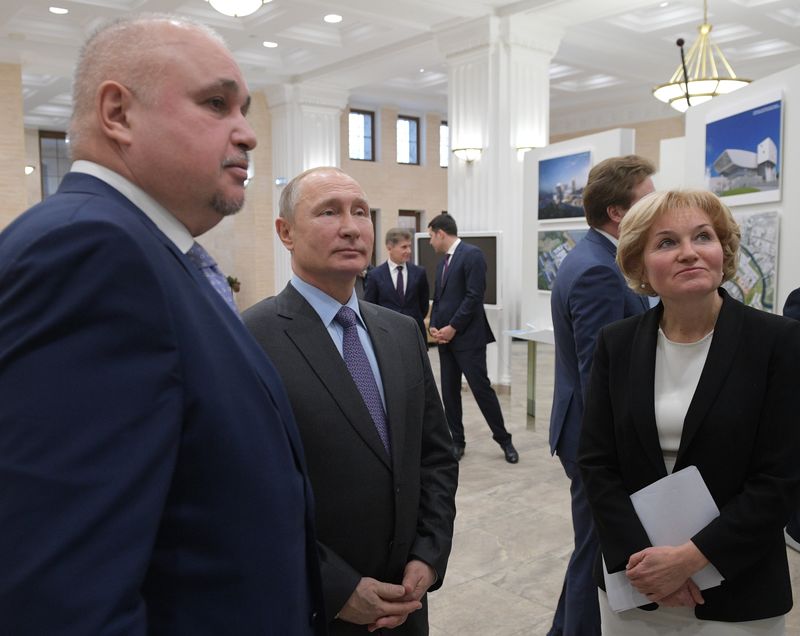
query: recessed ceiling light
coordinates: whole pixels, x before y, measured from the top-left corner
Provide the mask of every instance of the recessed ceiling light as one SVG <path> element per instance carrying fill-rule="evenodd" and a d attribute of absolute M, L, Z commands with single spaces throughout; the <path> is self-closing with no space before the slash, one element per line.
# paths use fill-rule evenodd
<path fill-rule="evenodd" d="M 49 7 L 49 12 L 50 12 L 57 15 L 64 15 L 69 13 L 69 10 L 65 8 L 53 6 Z"/>
<path fill-rule="evenodd" d="M 340 23 L 343 19 L 341 15 L 337 14 L 329 14 L 324 16 L 324 21 L 331 24 Z"/>
<path fill-rule="evenodd" d="M 423 68 L 419 68 L 419 72 L 422 73 L 426 72 L 425 71 L 425 69 Z"/>
<path fill-rule="evenodd" d="M 31 175 L 35 170 L 35 166 L 31 165 L 26 165 L 24 169 L 25 176 L 26 175 Z"/>
<path fill-rule="evenodd" d="M 262 45 L 267 48 L 274 48 L 278 47 L 278 43 L 271 41 L 263 41 Z"/>
<path fill-rule="evenodd" d="M 668 6 L 669 6 L 669 2 L 661 2 L 659 5 L 660 8 L 664 8 Z"/>

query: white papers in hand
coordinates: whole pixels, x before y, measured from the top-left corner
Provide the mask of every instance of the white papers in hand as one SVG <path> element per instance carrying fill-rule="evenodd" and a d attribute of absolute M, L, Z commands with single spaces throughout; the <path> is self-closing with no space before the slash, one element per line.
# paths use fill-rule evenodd
<path fill-rule="evenodd" d="M 675 546 L 683 544 L 719 515 L 719 511 L 698 469 L 694 466 L 689 466 L 651 484 L 631 495 L 632 504 L 653 546 Z M 609 603 L 614 611 L 619 612 L 650 603 L 648 599 L 633 588 L 624 571 L 610 574 L 603 562 L 604 577 Z M 724 577 L 711 563 L 691 577 L 701 590 L 720 585 Z"/>

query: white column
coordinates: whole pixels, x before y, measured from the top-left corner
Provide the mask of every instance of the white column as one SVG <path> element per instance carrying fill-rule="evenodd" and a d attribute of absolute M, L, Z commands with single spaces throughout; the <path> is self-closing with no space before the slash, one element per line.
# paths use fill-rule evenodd
<path fill-rule="evenodd" d="M 279 215 L 279 199 L 283 183 L 307 169 L 320 166 L 340 166 L 340 137 L 341 133 L 340 118 L 347 104 L 348 93 L 343 90 L 320 85 L 298 84 L 286 84 L 266 89 L 272 120 L 273 181 L 276 185 L 273 190 L 273 203 L 274 219 Z M 278 238 L 274 235 L 275 263 L 275 288 L 277 292 L 283 289 L 291 276 L 290 258 L 288 253 Z"/>
<path fill-rule="evenodd" d="M 449 88 L 448 120 L 450 128 L 451 148 L 482 147 L 481 158 L 469 164 L 452 155 L 448 172 L 448 209 L 463 231 L 502 231 L 498 252 L 498 291 L 501 297 L 499 309 L 487 311 L 498 345 L 490 348 L 487 361 L 490 377 L 495 384 L 510 385 L 510 339 L 502 332 L 520 326 L 522 276 L 534 276 L 535 272 L 522 273 L 522 250 L 536 248 L 522 243 L 522 192 L 523 184 L 522 157 L 518 147 L 544 147 L 549 141 L 549 65 L 563 34 L 563 25 L 539 16 L 512 15 L 482 18 L 461 26 L 438 33 L 438 43 L 448 62 Z"/>

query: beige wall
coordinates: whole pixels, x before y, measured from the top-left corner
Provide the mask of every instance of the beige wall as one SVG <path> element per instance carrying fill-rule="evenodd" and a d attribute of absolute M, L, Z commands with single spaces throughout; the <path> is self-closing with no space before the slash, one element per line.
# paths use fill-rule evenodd
<path fill-rule="evenodd" d="M 424 147 L 421 157 L 421 165 L 405 165 L 396 163 L 396 119 L 398 115 L 417 115 L 390 107 L 383 107 L 376 111 L 376 128 L 381 127 L 377 132 L 375 161 L 349 160 L 348 155 L 348 112 L 343 113 L 341 127 L 342 169 L 359 181 L 366 194 L 371 207 L 379 210 L 376 241 L 376 262 L 380 263 L 387 257 L 382 238 L 387 230 L 398 224 L 398 210 L 422 210 L 421 225 L 423 232 L 429 219 L 447 209 L 447 169 L 439 167 L 439 124 L 445 117 L 437 113 L 430 113 L 420 118 L 422 143 Z"/>
<path fill-rule="evenodd" d="M 0 64 L 0 229 L 2 229 L 27 208 L 28 196 L 24 168 L 26 161 L 21 74 L 20 65 Z"/>
<path fill-rule="evenodd" d="M 682 115 L 671 118 L 644 122 L 623 126 L 629 128 L 635 129 L 635 153 L 652 161 L 658 170 L 660 151 L 660 141 L 664 139 L 684 136 L 684 117 Z M 552 135 L 550 141 L 553 143 L 608 130 L 608 128 L 597 129 L 558 135 Z"/>

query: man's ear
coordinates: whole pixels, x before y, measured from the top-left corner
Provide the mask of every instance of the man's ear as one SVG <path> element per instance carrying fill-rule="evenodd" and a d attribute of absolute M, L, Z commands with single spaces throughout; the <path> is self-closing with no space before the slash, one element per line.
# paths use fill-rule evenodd
<path fill-rule="evenodd" d="M 133 99 L 131 92 L 124 86 L 114 81 L 105 81 L 100 86 L 97 92 L 96 105 L 100 125 L 103 135 L 115 141 L 120 145 L 130 145 L 131 141 L 130 112 Z"/>
<path fill-rule="evenodd" d="M 288 221 L 282 217 L 278 217 L 275 222 L 275 228 L 280 240 L 290 252 L 293 250 L 293 245 L 292 228 Z"/>
<path fill-rule="evenodd" d="M 607 206 L 607 214 L 610 220 L 614 222 L 618 225 L 621 221 L 626 211 L 619 206 L 615 205 Z"/>

